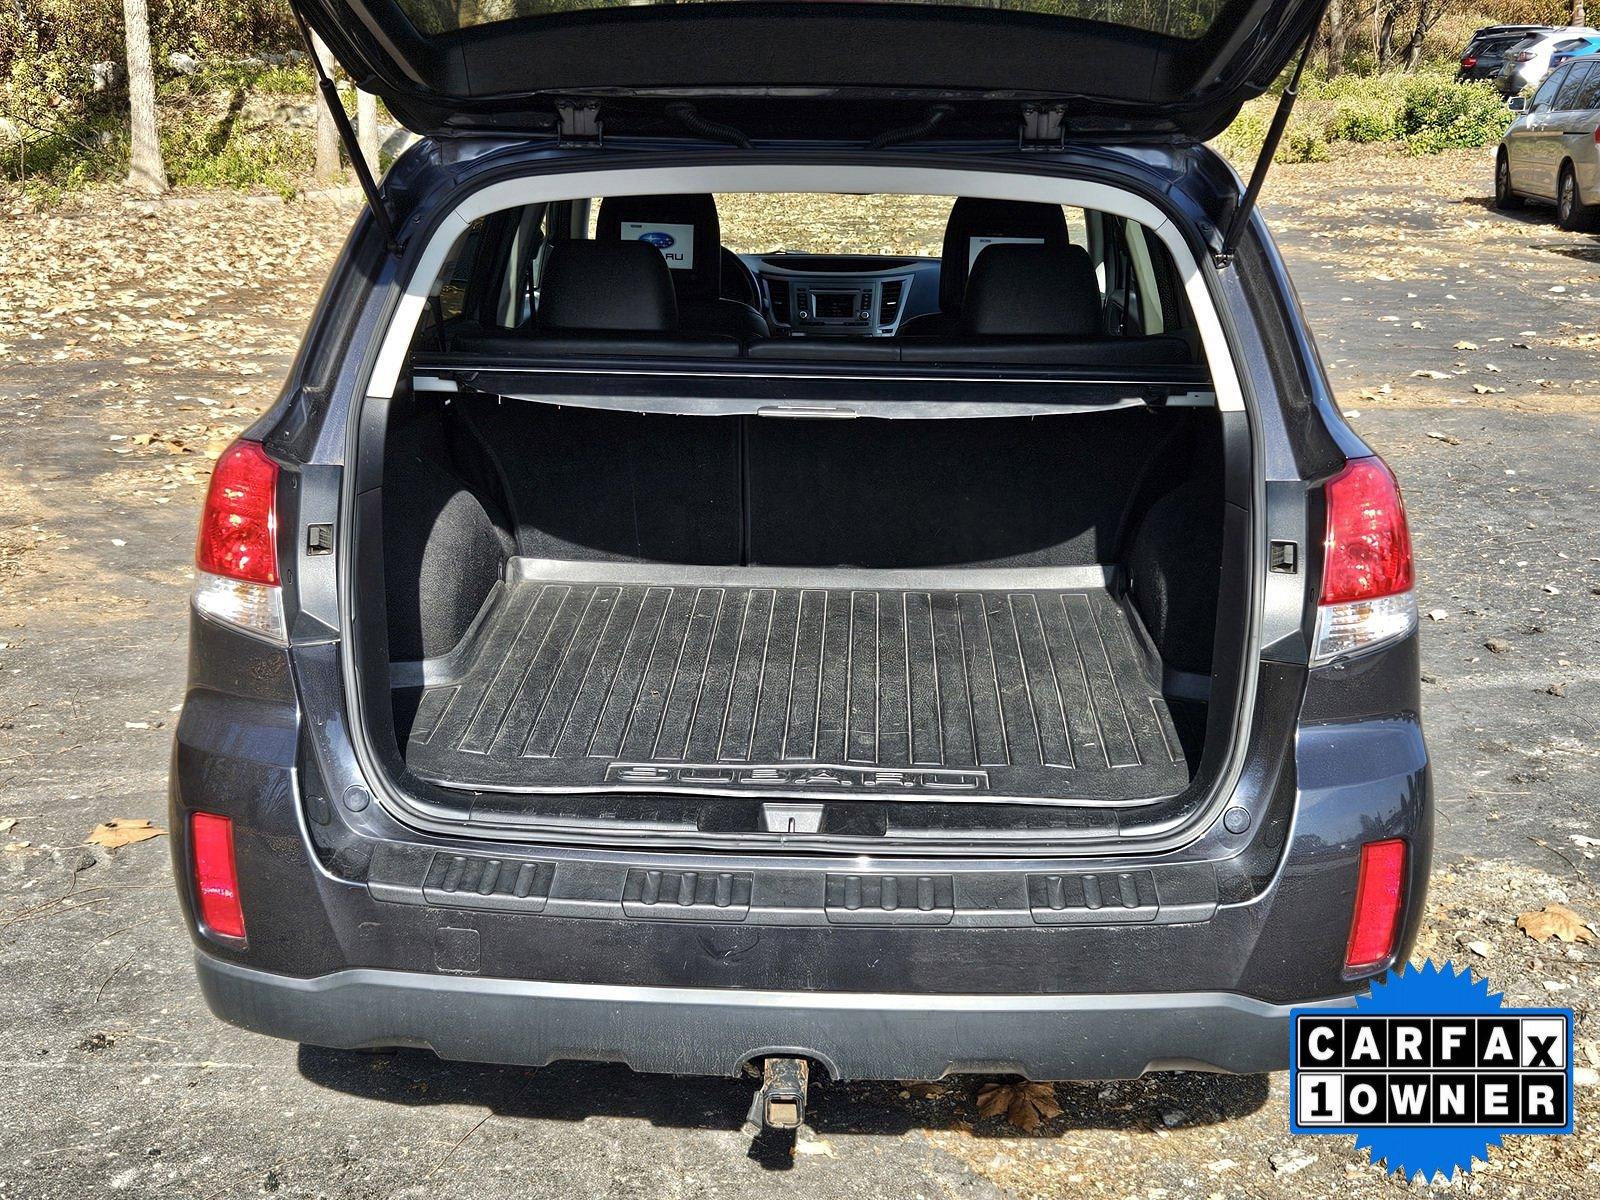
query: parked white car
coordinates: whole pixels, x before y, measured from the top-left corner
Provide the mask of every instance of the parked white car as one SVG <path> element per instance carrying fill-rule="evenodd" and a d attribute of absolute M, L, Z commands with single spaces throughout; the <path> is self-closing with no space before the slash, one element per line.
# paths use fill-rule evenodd
<path fill-rule="evenodd" d="M 1557 45 L 1578 38 L 1600 36 L 1600 31 L 1590 27 L 1569 26 L 1551 29 L 1533 34 L 1506 51 L 1503 64 L 1496 85 L 1501 94 L 1512 96 L 1539 84 L 1550 71 L 1551 57 Z"/>
<path fill-rule="evenodd" d="M 1600 227 L 1600 61 L 1584 57 L 1561 66 L 1543 82 L 1530 100 L 1514 96 L 1508 103 L 1518 115 L 1500 142 L 1496 157 L 1495 204 L 1501 208 L 1515 207 L 1528 197 L 1555 202 L 1560 227 L 1574 232 Z"/>

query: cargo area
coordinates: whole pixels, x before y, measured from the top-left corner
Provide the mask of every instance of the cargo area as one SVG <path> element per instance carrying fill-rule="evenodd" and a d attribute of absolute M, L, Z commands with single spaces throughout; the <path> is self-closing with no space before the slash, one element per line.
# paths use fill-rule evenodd
<path fill-rule="evenodd" d="M 898 823 L 1106 831 L 1189 793 L 1206 753 L 1226 524 L 1219 415 L 1212 409 L 1136 407 L 1030 418 L 799 420 L 748 415 L 703 417 L 594 410 L 471 394 L 406 398 L 392 405 L 384 441 L 382 547 L 394 745 L 406 773 L 440 803 L 480 817 L 638 815 L 627 796 L 666 798 L 648 820 L 761 828 L 749 798 L 804 801 L 884 830 Z M 673 807 L 671 797 L 743 798 L 743 806 Z M 909 819 L 901 800 L 941 810 Z"/>

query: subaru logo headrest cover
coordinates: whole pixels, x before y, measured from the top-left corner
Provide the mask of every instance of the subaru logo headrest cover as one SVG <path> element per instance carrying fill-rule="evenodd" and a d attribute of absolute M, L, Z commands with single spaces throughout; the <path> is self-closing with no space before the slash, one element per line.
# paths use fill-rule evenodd
<path fill-rule="evenodd" d="M 651 222 L 633 222 L 623 221 L 621 225 L 621 235 L 624 240 L 637 240 L 653 246 L 661 252 L 669 267 L 676 270 L 692 270 L 694 266 L 694 226 L 690 224 Z"/>

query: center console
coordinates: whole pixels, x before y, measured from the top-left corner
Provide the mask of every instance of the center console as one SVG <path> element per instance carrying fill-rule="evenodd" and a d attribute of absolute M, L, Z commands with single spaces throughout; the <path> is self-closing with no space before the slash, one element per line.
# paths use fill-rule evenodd
<path fill-rule="evenodd" d="M 925 309 L 937 295 L 937 262 L 913 258 L 785 254 L 755 257 L 752 264 L 758 276 L 768 316 L 776 327 L 794 336 L 848 337 L 891 337 L 909 312 Z"/>

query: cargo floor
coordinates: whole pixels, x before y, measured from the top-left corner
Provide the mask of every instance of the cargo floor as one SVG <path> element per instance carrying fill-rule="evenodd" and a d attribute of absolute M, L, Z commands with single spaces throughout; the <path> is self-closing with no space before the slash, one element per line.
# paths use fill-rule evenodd
<path fill-rule="evenodd" d="M 517 792 L 616 791 L 807 797 L 936 797 L 943 800 L 1072 800 L 1132 806 L 1177 794 L 1189 783 L 1188 769 L 1159 685 L 1160 669 L 1097 568 L 891 571 L 695 567 L 518 559 L 457 654 L 422 666 L 423 690 L 405 749 L 414 774 L 445 787 Z"/>

